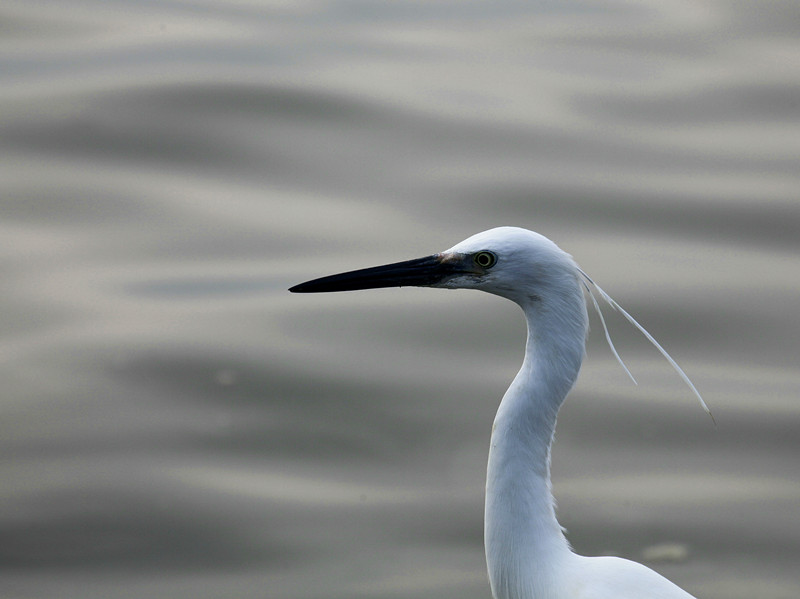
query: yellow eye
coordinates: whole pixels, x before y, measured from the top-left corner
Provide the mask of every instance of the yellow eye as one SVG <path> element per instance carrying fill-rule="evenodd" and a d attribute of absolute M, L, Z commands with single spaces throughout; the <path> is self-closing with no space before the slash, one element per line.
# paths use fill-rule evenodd
<path fill-rule="evenodd" d="M 497 257 L 494 253 L 487 250 L 478 252 L 474 255 L 473 259 L 476 265 L 480 266 L 481 268 L 488 269 L 494 266 L 497 261 Z"/>

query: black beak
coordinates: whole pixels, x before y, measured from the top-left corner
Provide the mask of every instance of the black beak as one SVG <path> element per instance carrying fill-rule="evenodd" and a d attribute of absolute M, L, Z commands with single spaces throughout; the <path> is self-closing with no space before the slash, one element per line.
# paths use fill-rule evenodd
<path fill-rule="evenodd" d="M 436 254 L 431 256 L 396 263 L 337 274 L 316 279 L 291 287 L 289 291 L 295 293 L 305 293 L 328 292 L 404 286 L 432 286 L 456 275 L 464 273 L 463 261 L 443 254 Z"/>

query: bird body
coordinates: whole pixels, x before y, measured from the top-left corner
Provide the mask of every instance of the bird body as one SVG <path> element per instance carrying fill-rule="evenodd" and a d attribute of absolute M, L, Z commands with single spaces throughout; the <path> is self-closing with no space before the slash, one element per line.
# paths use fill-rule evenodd
<path fill-rule="evenodd" d="M 494 599 L 692 599 L 691 595 L 642 564 L 615 557 L 585 557 L 573 553 L 556 518 L 550 475 L 550 454 L 559 408 L 576 380 L 584 357 L 588 323 L 587 305 L 584 293 L 587 278 L 570 256 L 543 235 L 515 227 L 500 227 L 473 236 L 449 249 L 431 257 L 330 276 L 293 287 L 292 292 L 334 291 L 406 285 L 479 289 L 515 301 L 524 311 L 528 329 L 525 355 L 522 366 L 501 401 L 493 424 L 487 470 L 484 534 L 490 585 Z"/>

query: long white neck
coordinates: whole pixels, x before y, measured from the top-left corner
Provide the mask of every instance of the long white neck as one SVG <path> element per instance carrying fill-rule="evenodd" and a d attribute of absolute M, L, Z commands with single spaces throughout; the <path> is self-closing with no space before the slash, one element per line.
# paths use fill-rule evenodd
<path fill-rule="evenodd" d="M 583 293 L 577 283 L 564 286 L 556 297 L 535 297 L 521 304 L 526 315 L 528 330 L 525 359 L 519 372 L 503 398 L 494 421 L 488 465 L 485 512 L 485 548 L 492 592 L 496 599 L 546 598 L 552 596 L 560 566 L 574 557 L 556 518 L 550 479 L 550 452 L 558 410 L 577 377 L 584 354 L 588 320 Z"/>

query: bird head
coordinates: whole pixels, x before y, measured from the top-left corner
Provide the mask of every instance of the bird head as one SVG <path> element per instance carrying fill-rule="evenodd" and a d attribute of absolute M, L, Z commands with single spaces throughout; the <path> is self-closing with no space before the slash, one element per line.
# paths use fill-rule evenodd
<path fill-rule="evenodd" d="M 414 286 L 456 289 L 477 289 L 507 298 L 522 305 L 540 301 L 552 293 L 568 290 L 573 293 L 578 286 L 579 269 L 572 259 L 554 243 L 540 234 L 518 227 L 498 227 L 474 235 L 445 251 L 426 257 L 323 277 L 292 287 L 290 291 L 298 293 L 327 292 L 386 287 Z"/>
<path fill-rule="evenodd" d="M 412 286 L 457 289 L 477 289 L 510 299 L 520 305 L 528 316 L 539 322 L 543 321 L 555 327 L 550 332 L 553 338 L 565 338 L 565 331 L 572 331 L 581 348 L 588 324 L 584 294 L 585 288 L 602 323 L 610 349 L 627 373 L 635 381 L 615 349 L 592 288 L 649 340 L 667 360 L 693 392 L 706 412 L 712 414 L 690 379 L 650 333 L 577 266 L 572 257 L 547 238 L 537 233 L 517 227 L 498 227 L 474 235 L 445 251 L 426 257 L 323 277 L 294 286 L 288 290 L 297 293 L 327 292 L 389 287 Z"/>

